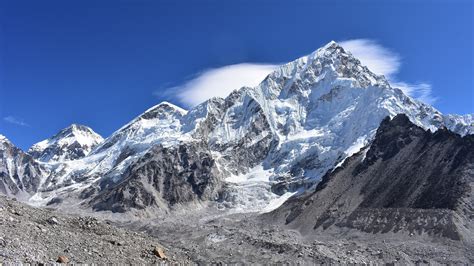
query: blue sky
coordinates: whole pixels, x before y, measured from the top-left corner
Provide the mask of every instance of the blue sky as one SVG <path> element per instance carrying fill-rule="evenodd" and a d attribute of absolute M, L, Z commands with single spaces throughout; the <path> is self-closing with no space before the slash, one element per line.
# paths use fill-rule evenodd
<path fill-rule="evenodd" d="M 253 83 L 279 63 L 287 62 L 309 53 L 332 40 L 340 41 L 354 49 L 394 82 L 404 85 L 414 96 L 430 102 L 443 113 L 474 113 L 473 1 L 288 1 L 87 1 L 30 1 L 16 0 L 0 2 L 0 132 L 23 149 L 53 134 L 72 123 L 81 123 L 89 126 L 105 137 L 148 108 L 164 99 L 186 107 L 209 95 L 219 95 L 228 92 L 217 87 L 205 91 L 214 80 L 224 77 L 241 77 L 243 81 Z M 223 87 L 237 86 L 239 81 L 230 79 Z"/>

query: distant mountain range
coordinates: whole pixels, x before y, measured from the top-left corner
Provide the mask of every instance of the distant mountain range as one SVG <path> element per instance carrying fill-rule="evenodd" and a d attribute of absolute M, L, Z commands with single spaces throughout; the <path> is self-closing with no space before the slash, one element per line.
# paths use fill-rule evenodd
<path fill-rule="evenodd" d="M 79 204 L 82 208 L 126 212 L 132 209 L 163 212 L 188 204 L 200 205 L 212 201 L 223 207 L 249 211 L 271 211 L 296 192 L 312 191 L 321 179 L 315 199 L 319 199 L 321 187 L 332 183 L 327 178 L 332 173 L 347 176 L 345 167 L 364 174 L 363 181 L 355 189 L 363 189 L 369 196 L 359 198 L 362 206 L 378 208 L 393 206 L 415 208 L 427 205 L 438 206 L 428 198 L 434 190 L 449 187 L 463 177 L 453 177 L 455 181 L 442 181 L 451 175 L 449 171 L 464 171 L 467 163 L 472 163 L 472 156 L 451 162 L 452 156 L 471 141 L 470 137 L 460 137 L 474 133 L 474 119 L 472 115 L 444 115 L 432 107 L 409 97 L 399 89 L 393 88 L 383 76 L 376 75 L 335 42 L 331 42 L 311 54 L 281 66 L 254 88 L 245 87 L 235 91 L 225 98 L 212 98 L 188 111 L 167 102 L 161 103 L 149 109 L 105 139 L 86 126 L 72 125 L 50 138 L 34 145 L 26 152 L 17 148 L 4 137 L 0 136 L 0 192 L 23 199 L 34 205 L 59 207 Z M 419 171 L 412 166 L 393 183 L 397 191 L 406 185 L 408 190 L 402 193 L 386 196 L 380 190 L 389 185 L 390 176 L 379 169 L 401 169 L 409 160 L 417 160 L 424 170 L 414 183 L 404 181 L 412 171 Z M 421 143 L 408 150 L 405 158 L 384 160 L 381 165 L 377 159 L 393 156 L 403 147 L 412 143 Z M 386 130 L 408 138 L 381 140 L 380 132 L 391 127 L 396 128 Z M 281 207 L 292 209 L 288 222 L 299 220 L 298 209 L 289 203 Z M 446 157 L 434 158 L 437 151 L 430 145 L 449 145 L 454 147 L 439 147 Z M 353 155 L 360 159 L 362 150 L 367 152 L 366 160 L 356 167 Z M 350 223 L 337 217 L 334 222 Z M 380 179 L 379 183 L 373 180 L 375 172 Z M 442 174 L 436 175 L 433 169 L 439 168 Z M 388 117 L 397 117 L 391 123 Z M 448 204 L 449 209 L 458 208 Z M 445 133 L 448 129 L 456 133 Z M 363 201 L 370 198 L 375 202 Z"/>

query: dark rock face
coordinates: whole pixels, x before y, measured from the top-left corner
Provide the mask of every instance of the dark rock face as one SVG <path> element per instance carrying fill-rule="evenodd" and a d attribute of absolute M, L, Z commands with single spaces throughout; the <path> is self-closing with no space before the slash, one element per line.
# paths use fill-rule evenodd
<path fill-rule="evenodd" d="M 35 161 L 32 157 L 13 145 L 12 143 L 5 139 L 0 139 L 0 193 L 8 195 L 16 195 L 21 192 L 30 193 L 36 192 L 40 183 L 42 176 L 48 175 L 48 170 L 43 167 L 42 165 Z"/>
<path fill-rule="evenodd" d="M 100 183 L 98 195 L 93 198 L 90 203 L 95 210 L 110 210 L 116 212 L 124 212 L 130 208 L 143 209 L 149 206 L 154 206 L 165 210 L 177 204 L 210 199 L 215 197 L 219 188 L 219 173 L 208 149 L 202 144 L 195 143 L 195 145 L 182 144 L 176 147 L 169 148 L 158 145 L 154 147 L 127 169 L 120 182 L 115 183 L 111 180 L 105 180 Z M 91 195 L 83 195 L 87 197 Z"/>
<path fill-rule="evenodd" d="M 460 231 L 472 226 L 472 218 L 474 217 L 472 188 L 474 184 L 474 135 L 462 137 L 443 128 L 432 133 L 412 124 L 405 115 L 398 115 L 391 120 L 387 118 L 383 120 L 370 147 L 347 159 L 341 167 L 327 173 L 314 191 L 292 198 L 279 208 L 264 217 L 284 221 L 288 226 L 298 228 L 310 234 L 313 230 L 326 230 L 332 227 L 346 227 L 374 233 L 406 231 L 413 233 L 425 233 L 444 236 L 454 239 L 464 239 Z"/>
<path fill-rule="evenodd" d="M 470 192 L 468 176 L 469 169 L 474 163 L 474 136 L 470 135 L 463 138 L 443 128 L 432 134 L 412 125 L 405 115 L 396 116 L 391 122 L 384 121 L 378 131 L 378 137 L 374 141 L 369 150 L 365 161 L 355 169 L 354 174 L 371 172 L 369 169 L 381 158 L 388 168 L 372 172 L 373 178 L 362 188 L 362 193 L 368 196 L 361 204 L 362 208 L 403 208 L 407 207 L 425 209 L 448 209 L 455 210 L 462 196 Z M 390 178 L 376 178 L 382 174 Z"/>

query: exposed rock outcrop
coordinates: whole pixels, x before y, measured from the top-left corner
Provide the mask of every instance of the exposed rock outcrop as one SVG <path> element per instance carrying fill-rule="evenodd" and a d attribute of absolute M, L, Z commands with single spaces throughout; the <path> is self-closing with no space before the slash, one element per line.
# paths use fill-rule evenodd
<path fill-rule="evenodd" d="M 190 145 L 182 144 L 176 147 L 165 147 L 158 145 L 151 149 L 137 161 L 130 165 L 121 179 L 117 181 L 110 179 L 103 180 L 97 189 L 97 194 L 90 203 L 95 210 L 110 210 L 116 212 L 123 212 L 131 208 L 142 209 L 149 207 L 158 207 L 167 210 L 174 205 L 183 203 L 204 201 L 216 198 L 220 183 L 220 175 L 214 160 L 205 145 L 199 144 Z"/>

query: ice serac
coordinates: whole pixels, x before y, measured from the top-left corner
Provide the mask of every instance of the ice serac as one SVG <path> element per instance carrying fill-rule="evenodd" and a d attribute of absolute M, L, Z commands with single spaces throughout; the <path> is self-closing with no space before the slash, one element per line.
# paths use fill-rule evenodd
<path fill-rule="evenodd" d="M 76 160 L 84 157 L 90 153 L 93 149 L 103 141 L 102 137 L 96 133 L 90 128 L 86 126 L 74 124 L 62 130 L 52 137 L 35 144 L 27 152 L 34 158 L 43 162 L 55 162 L 72 160 Z"/>
<path fill-rule="evenodd" d="M 314 191 L 290 199 L 279 208 L 271 213 L 265 215 L 264 219 L 281 223 L 309 234 L 324 230 L 336 232 L 341 228 L 357 230 L 373 233 L 401 232 L 407 234 L 424 234 L 448 237 L 452 239 L 472 242 L 474 238 L 472 234 L 474 209 L 474 135 L 468 135 L 463 137 L 443 127 L 435 132 L 426 131 L 410 122 L 408 117 L 402 114 L 391 119 L 384 119 L 369 147 L 347 159 L 342 166 L 325 175 Z"/>
<path fill-rule="evenodd" d="M 29 199 L 30 193 L 34 193 L 40 185 L 44 177 L 46 177 L 49 173 L 48 169 L 44 167 L 39 163 L 34 160 L 31 156 L 25 153 L 10 142 L 7 138 L 0 134 L 0 192 L 10 196 L 15 196 L 22 199 Z"/>

